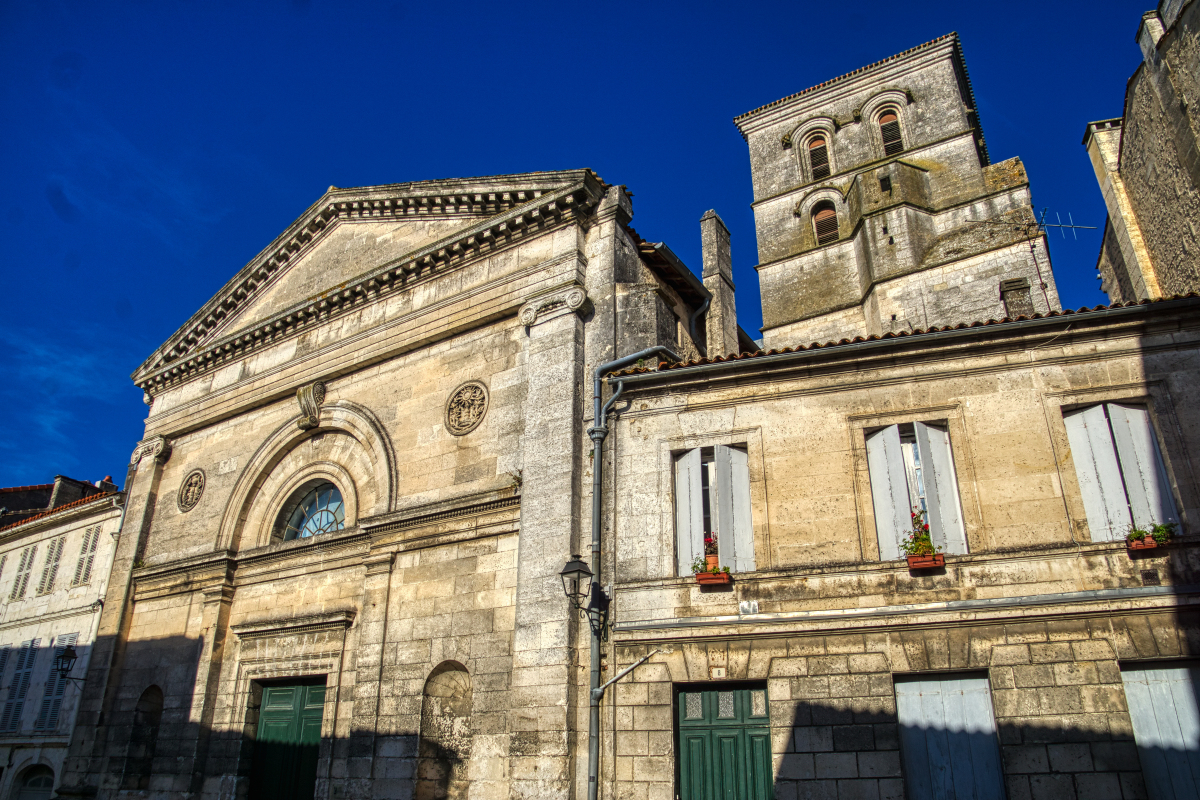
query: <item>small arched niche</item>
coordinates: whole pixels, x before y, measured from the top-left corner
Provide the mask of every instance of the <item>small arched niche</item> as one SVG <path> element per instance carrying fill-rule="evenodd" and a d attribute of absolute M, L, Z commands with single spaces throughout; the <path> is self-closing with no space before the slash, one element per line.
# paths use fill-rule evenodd
<path fill-rule="evenodd" d="M 144 689 L 135 706 L 122 783 L 122 789 L 143 790 L 148 789 L 153 769 L 153 764 L 164 705 L 164 696 L 162 690 L 155 684 Z"/>
<path fill-rule="evenodd" d="M 472 692 L 470 677 L 464 665 L 449 660 L 436 667 L 427 680 L 423 692 L 415 800 L 467 800 L 469 786 L 467 770 L 471 747 L 471 714 Z"/>

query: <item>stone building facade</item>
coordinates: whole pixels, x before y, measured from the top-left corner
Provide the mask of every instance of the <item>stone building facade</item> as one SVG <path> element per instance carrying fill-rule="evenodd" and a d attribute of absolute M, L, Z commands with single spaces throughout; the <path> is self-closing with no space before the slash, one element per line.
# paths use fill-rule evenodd
<path fill-rule="evenodd" d="M 1199 421 L 1186 401 L 1197 370 L 1197 299 L 1060 313 L 1043 241 L 1032 224 L 1027 183 L 1018 160 L 989 164 L 956 37 L 945 37 L 737 119 L 752 152 L 767 352 L 738 328 L 728 231 L 715 211 L 702 216 L 700 275 L 633 229 L 631 194 L 587 169 L 330 190 L 208 302 L 134 373 L 151 409 L 126 482 L 128 499 L 59 796 L 111 798 L 581 798 L 588 795 L 590 627 L 568 600 L 560 571 L 573 554 L 589 552 L 588 511 L 600 487 L 596 584 L 612 597 L 596 659 L 609 688 L 600 701 L 597 791 L 606 800 L 732 797 L 922 798 L 935 747 L 912 731 L 967 731 L 979 745 L 978 769 L 1012 797 L 1138 797 L 1145 781 L 1129 697 L 1152 663 L 1190 653 L 1196 635 L 1186 607 L 1195 567 L 1189 523 L 1200 501 L 1193 458 Z M 899 555 L 911 502 L 922 508 L 945 563 L 913 572 Z M 650 348 L 663 348 L 607 379 L 612 419 L 593 417 L 589 384 L 600 366 Z M 1129 555 L 1121 539 L 1129 524 L 1176 523 L 1179 544 Z M 946 698 L 959 717 L 931 717 L 927 697 Z"/>
<path fill-rule="evenodd" d="M 734 318 L 731 291 L 715 298 L 665 245 L 643 241 L 630 226 L 630 194 L 584 170 L 330 190 L 159 349 L 133 376 L 151 405 L 144 439 L 131 458 L 128 507 L 62 795 L 227 798 L 314 795 L 325 798 L 492 797 L 568 797 L 579 770 L 580 714 L 588 712 L 578 647 L 586 648 L 557 574 L 580 541 L 580 507 L 589 468 L 583 378 L 593 366 L 656 344 L 691 358 L 750 341 L 737 327 L 706 325 L 702 306 Z M 163 697 L 162 714 L 146 779 L 134 787 L 126 756 L 146 693 Z M 299 769 L 276 759 L 276 744 L 305 752 Z"/>
<path fill-rule="evenodd" d="M 53 483 L 0 489 L 4 524 L 0 526 L 0 670 L 0 758 L 0 797 L 48 798 L 60 780 L 79 704 L 82 679 L 90 662 L 122 514 L 124 496 L 109 479 L 92 484 L 58 475 Z M 71 645 L 79 658 L 66 679 L 54 667 L 55 658 Z"/>
<path fill-rule="evenodd" d="M 970 321 L 1043 313 L 1060 308 L 1046 245 L 1034 222 L 1027 176 L 1019 158 L 991 164 L 958 37 L 953 33 L 744 114 L 734 120 L 749 144 L 766 348 Z"/>
<path fill-rule="evenodd" d="M 1136 38 L 1144 58 L 1127 84 L 1122 118 L 1089 123 L 1083 141 L 1094 168 L 1109 213 L 1097 266 L 1102 288 L 1117 303 L 1200 291 L 1200 123 L 1195 112 L 1200 101 L 1200 4 L 1190 0 L 1162 0 L 1156 10 L 1144 13 Z"/>

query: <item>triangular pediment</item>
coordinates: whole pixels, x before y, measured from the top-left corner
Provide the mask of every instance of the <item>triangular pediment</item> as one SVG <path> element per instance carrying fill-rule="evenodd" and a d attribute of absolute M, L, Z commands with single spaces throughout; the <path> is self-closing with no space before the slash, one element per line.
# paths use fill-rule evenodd
<path fill-rule="evenodd" d="M 402 266 L 405 277 L 462 259 L 465 254 L 513 235 L 576 201 L 572 193 L 585 187 L 591 196 L 601 184 L 588 169 L 421 182 L 329 191 L 232 279 L 132 375 L 139 385 L 171 365 L 193 360 L 222 342 L 256 330 L 272 320 L 300 313 L 305 306 L 372 281 L 372 276 L 393 273 L 388 266 Z"/>

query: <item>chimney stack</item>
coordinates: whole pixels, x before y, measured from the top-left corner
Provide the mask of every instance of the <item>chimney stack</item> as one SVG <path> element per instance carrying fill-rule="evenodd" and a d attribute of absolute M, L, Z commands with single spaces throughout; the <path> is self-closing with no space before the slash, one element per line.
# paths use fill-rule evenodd
<path fill-rule="evenodd" d="M 706 320 L 708 355 L 710 357 L 739 353 L 738 328 L 737 324 L 729 230 L 714 210 L 709 210 L 701 218 L 702 255 L 703 265 L 703 284 L 713 296 Z"/>

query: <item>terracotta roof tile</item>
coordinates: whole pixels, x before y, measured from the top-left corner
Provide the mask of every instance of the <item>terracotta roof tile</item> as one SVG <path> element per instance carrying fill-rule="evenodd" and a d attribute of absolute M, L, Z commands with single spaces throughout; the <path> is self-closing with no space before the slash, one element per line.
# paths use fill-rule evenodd
<path fill-rule="evenodd" d="M 838 341 L 814 342 L 809 345 L 734 354 L 697 359 L 678 363 L 660 363 L 657 369 L 643 368 L 630 368 L 613 374 L 621 376 L 667 371 L 674 369 L 745 360 L 787 353 L 795 353 L 835 347 L 864 342 L 897 339 L 926 334 L 1007 324 L 1034 319 L 1043 319 L 1144 305 L 1149 305 L 1169 301 L 1198 298 L 1200 294 L 1190 292 L 1185 295 L 1175 295 L 1157 300 L 1146 300 L 1095 306 L 1091 308 L 1085 306 L 1075 310 L 1052 311 L 1047 314 L 1020 315 L 1014 318 L 1005 317 L 999 320 L 992 319 L 941 327 L 933 326 L 927 329 L 920 329 L 842 339 Z"/>
<path fill-rule="evenodd" d="M 45 484 L 0 488 L 0 493 L 17 492 L 53 489 L 54 483 Z"/>
<path fill-rule="evenodd" d="M 734 118 L 735 123 L 757 114 L 765 110 L 857 75 L 886 63 L 896 60 L 915 52 L 945 41 L 957 38 L 957 32 L 951 32 L 927 42 L 867 65 L 858 68 L 850 72 L 779 99 L 755 109 L 744 113 Z"/>
<path fill-rule="evenodd" d="M 40 519 L 55 515 L 61 512 L 89 504 L 105 498 L 112 497 L 120 492 L 108 492 L 93 495 L 68 503 L 8 525 L 0 527 L 0 532 L 4 532 Z"/>

